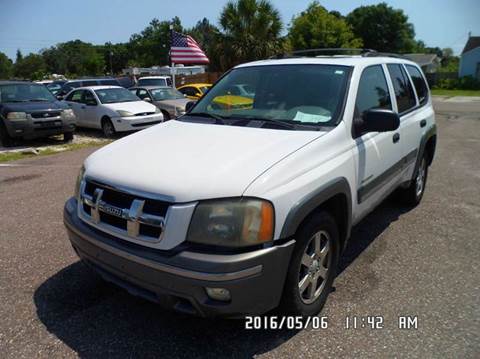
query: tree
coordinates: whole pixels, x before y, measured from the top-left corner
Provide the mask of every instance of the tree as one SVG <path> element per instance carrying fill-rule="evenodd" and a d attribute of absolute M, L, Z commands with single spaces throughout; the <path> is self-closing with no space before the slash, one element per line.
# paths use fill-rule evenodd
<path fill-rule="evenodd" d="M 283 43 L 280 35 L 283 25 L 278 11 L 268 0 L 238 0 L 237 2 L 229 1 L 225 6 L 220 16 L 220 24 L 223 34 L 220 44 L 221 48 L 218 52 L 221 57 L 222 67 L 225 69 L 240 63 L 255 60 L 267 58 L 281 51 Z"/>
<path fill-rule="evenodd" d="M 178 32 L 183 32 L 183 28 L 180 20 L 178 17 L 174 17 L 171 21 L 160 21 L 157 19 L 153 19 L 147 27 L 139 34 L 133 34 L 127 46 L 131 57 L 130 64 L 135 64 L 136 66 L 145 67 L 164 64 L 165 65 L 169 63 L 170 35 L 170 25 L 173 25 L 173 29 Z"/>
<path fill-rule="evenodd" d="M 42 56 L 40 55 L 32 53 L 22 58 L 19 62 L 18 57 L 14 67 L 15 76 L 23 79 L 38 80 L 42 79 L 46 72 L 46 65 Z"/>
<path fill-rule="evenodd" d="M 12 61 L 8 56 L 1 52 L 0 53 L 0 79 L 8 79 L 12 77 L 13 75 L 13 65 Z"/>
<path fill-rule="evenodd" d="M 64 74 L 68 76 L 91 76 L 100 75 L 105 73 L 105 62 L 103 54 L 100 47 L 77 40 L 67 42 L 58 44 L 48 49 L 44 49 L 41 53 L 46 64 L 47 70 L 48 72 L 53 73 Z"/>
<path fill-rule="evenodd" d="M 222 43 L 222 35 L 217 27 L 210 23 L 208 19 L 204 18 L 203 20 L 197 22 L 195 26 L 190 29 L 186 30 L 186 33 L 194 38 L 195 40 L 206 54 L 210 61 L 209 68 L 212 71 L 219 71 L 222 69 L 221 58 L 222 51 L 220 51 L 220 47 L 218 44 Z"/>
<path fill-rule="evenodd" d="M 293 18 L 291 26 L 289 30 L 288 38 L 293 49 L 295 50 L 321 48 L 357 48 L 362 46 L 362 41 L 354 35 L 351 28 L 345 20 L 336 12 L 329 13 L 322 5 L 315 1 L 310 4 L 306 10 L 299 15 Z"/>
<path fill-rule="evenodd" d="M 363 39 L 364 47 L 373 49 L 382 52 L 403 53 L 407 53 L 415 51 L 416 46 L 414 26 L 408 22 L 408 16 L 400 9 L 395 9 L 389 6 L 385 3 L 381 3 L 376 5 L 364 6 L 358 7 L 345 17 L 352 27 L 355 35 Z"/>
<path fill-rule="evenodd" d="M 15 62 L 17 63 L 18 61 L 18 63 L 22 61 L 23 59 L 23 55 L 20 49 L 17 49 L 16 53 L 16 57 Z"/>

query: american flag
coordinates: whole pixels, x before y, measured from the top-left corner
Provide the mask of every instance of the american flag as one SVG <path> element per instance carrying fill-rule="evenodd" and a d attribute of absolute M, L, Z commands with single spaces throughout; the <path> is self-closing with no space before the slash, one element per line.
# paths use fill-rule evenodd
<path fill-rule="evenodd" d="M 209 64 L 209 59 L 205 54 L 194 39 L 190 36 L 179 33 L 172 30 L 172 44 L 170 54 L 171 60 L 173 63 L 184 64 Z"/>

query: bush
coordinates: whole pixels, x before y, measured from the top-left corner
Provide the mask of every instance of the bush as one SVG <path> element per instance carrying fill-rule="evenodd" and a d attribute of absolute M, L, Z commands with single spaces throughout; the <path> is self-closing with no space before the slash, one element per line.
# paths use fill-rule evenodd
<path fill-rule="evenodd" d="M 473 90 L 480 90 L 480 81 L 471 76 L 466 76 L 456 79 L 440 79 L 435 87 L 442 89 L 452 89 Z"/>

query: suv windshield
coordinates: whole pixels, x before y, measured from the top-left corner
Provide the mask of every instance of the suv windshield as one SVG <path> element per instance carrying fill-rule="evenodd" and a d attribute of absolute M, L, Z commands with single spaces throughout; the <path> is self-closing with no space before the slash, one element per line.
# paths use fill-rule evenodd
<path fill-rule="evenodd" d="M 44 85 L 26 83 L 24 84 L 12 84 L 0 85 L 0 103 L 15 102 L 49 102 L 56 101 L 56 99 Z"/>
<path fill-rule="evenodd" d="M 175 89 L 171 88 L 156 88 L 158 89 L 154 89 L 150 90 L 152 96 L 155 101 L 167 100 L 174 99 L 183 99 L 184 95 Z"/>
<path fill-rule="evenodd" d="M 138 82 L 137 86 L 169 86 L 164 78 L 149 78 L 151 79 L 146 78 L 142 78 L 138 80 Z"/>
<path fill-rule="evenodd" d="M 140 99 L 129 91 L 123 88 L 110 88 L 106 89 L 95 90 L 95 91 L 101 103 L 105 104 L 125 102 L 140 101 Z"/>
<path fill-rule="evenodd" d="M 207 92 L 189 114 L 194 115 L 225 119 L 238 119 L 266 121 L 281 121 L 285 123 L 315 126 L 334 126 L 341 111 L 346 92 L 347 82 L 351 68 L 347 66 L 325 65 L 302 65 L 279 65 L 247 67 L 234 69 Z"/>

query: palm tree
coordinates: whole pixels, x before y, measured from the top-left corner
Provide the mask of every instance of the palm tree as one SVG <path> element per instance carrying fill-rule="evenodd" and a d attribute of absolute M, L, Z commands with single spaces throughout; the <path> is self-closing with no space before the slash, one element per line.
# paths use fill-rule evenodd
<path fill-rule="evenodd" d="M 236 1 L 231 1 L 226 4 L 220 16 L 220 25 L 223 32 L 222 51 L 223 62 L 225 67 L 229 67 L 244 62 L 266 58 L 275 54 L 281 50 L 282 46 L 282 41 L 280 34 L 283 27 L 279 12 L 268 0 L 240 0 Z"/>

